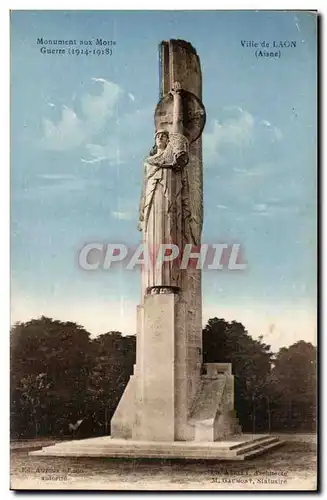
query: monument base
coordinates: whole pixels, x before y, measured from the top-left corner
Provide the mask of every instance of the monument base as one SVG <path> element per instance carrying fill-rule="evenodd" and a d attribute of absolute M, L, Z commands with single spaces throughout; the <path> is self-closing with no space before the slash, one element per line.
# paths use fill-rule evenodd
<path fill-rule="evenodd" d="M 145 296 L 144 305 L 138 309 L 138 330 L 137 361 L 133 372 L 111 421 L 111 436 L 116 439 L 151 442 L 170 442 L 181 441 L 212 442 L 225 440 L 242 433 L 234 407 L 234 380 L 231 363 L 202 363 L 200 349 L 189 331 L 185 327 L 185 305 L 180 294 L 169 292 Z"/>
<path fill-rule="evenodd" d="M 30 452 L 29 455 L 33 456 L 54 457 L 95 457 L 138 459 L 174 459 L 197 460 L 243 460 L 251 458 L 272 450 L 284 443 L 277 438 L 267 435 L 255 435 L 245 434 L 229 439 L 228 441 L 210 442 L 185 442 L 181 441 L 167 442 L 160 442 L 138 441 L 119 439 L 114 439 L 109 436 L 72 441 L 68 441 L 45 447 L 40 450 Z"/>

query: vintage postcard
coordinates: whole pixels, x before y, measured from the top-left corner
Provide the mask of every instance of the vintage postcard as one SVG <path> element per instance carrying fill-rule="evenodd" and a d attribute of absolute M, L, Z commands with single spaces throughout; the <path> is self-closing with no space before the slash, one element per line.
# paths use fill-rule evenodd
<path fill-rule="evenodd" d="M 317 233 L 317 11 L 11 11 L 11 381 L 11 489 L 38 490 L 317 491 Z"/>

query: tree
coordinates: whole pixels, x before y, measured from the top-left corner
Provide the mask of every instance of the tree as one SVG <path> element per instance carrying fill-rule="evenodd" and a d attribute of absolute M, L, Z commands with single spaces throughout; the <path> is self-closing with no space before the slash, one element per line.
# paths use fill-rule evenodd
<path fill-rule="evenodd" d="M 18 323 L 11 329 L 11 427 L 12 433 L 15 437 L 46 435 L 57 435 L 69 433 L 69 428 L 74 428 L 77 421 L 82 420 L 79 430 L 80 437 L 97 433 L 109 433 L 109 423 L 130 376 L 135 360 L 135 336 L 124 336 L 119 332 L 110 332 L 91 339 L 89 333 L 81 326 L 71 322 L 63 322 L 42 316 L 25 323 Z"/>
<path fill-rule="evenodd" d="M 89 333 L 81 326 L 71 322 L 63 322 L 42 316 L 38 319 L 34 319 L 28 322 L 15 324 L 11 331 L 11 394 L 12 432 L 16 435 L 23 435 L 27 432 L 31 432 L 31 428 L 37 428 L 39 433 L 59 433 L 68 420 L 77 418 L 80 414 L 85 412 L 83 401 L 88 383 L 88 377 L 93 365 L 92 352 L 92 346 Z M 24 415 L 23 421 L 20 415 Z"/>
<path fill-rule="evenodd" d="M 273 400 L 277 417 L 283 426 L 289 428 L 300 428 L 311 429 L 315 428 L 316 408 L 316 376 L 317 372 L 316 359 L 316 348 L 312 344 L 301 340 L 288 347 L 281 348 L 276 356 L 272 373 L 272 384 Z"/>
<path fill-rule="evenodd" d="M 112 416 L 120 400 L 131 374 L 132 374 L 136 356 L 136 340 L 135 336 L 124 336 L 119 332 L 114 331 L 100 335 L 93 340 L 94 354 L 94 363 L 92 373 L 90 374 L 87 395 L 88 405 L 93 408 L 103 432 L 107 435 L 110 431 L 109 425 Z"/>

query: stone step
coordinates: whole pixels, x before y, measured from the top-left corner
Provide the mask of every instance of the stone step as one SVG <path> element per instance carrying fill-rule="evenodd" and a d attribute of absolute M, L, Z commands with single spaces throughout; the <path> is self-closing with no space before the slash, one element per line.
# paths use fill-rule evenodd
<path fill-rule="evenodd" d="M 248 445 L 251 444 L 251 445 L 257 443 L 265 441 L 276 440 L 276 439 L 279 440 L 276 437 L 268 435 L 265 435 L 263 436 L 254 437 L 250 440 L 248 440 L 240 443 L 236 443 L 236 444 L 231 446 L 231 449 L 236 450 L 243 447 Z"/>
<path fill-rule="evenodd" d="M 35 456 L 80 457 L 134 458 L 163 459 L 190 459 L 219 460 L 244 460 L 256 456 L 272 449 L 282 444 L 277 438 L 269 436 L 259 436 L 255 438 L 245 435 L 237 438 L 238 442 L 226 441 L 210 443 L 182 442 L 175 442 L 171 443 L 165 442 L 158 443 L 150 442 L 130 442 L 127 440 L 116 440 L 109 437 L 87 439 L 78 441 L 59 443 L 56 445 L 48 446 L 36 451 L 32 451 L 28 454 Z M 239 442 L 242 438 L 244 442 Z"/>
<path fill-rule="evenodd" d="M 274 442 L 269 445 L 265 445 L 254 450 L 247 452 L 242 455 L 241 455 L 243 460 L 254 458 L 260 455 L 269 451 L 271 451 L 285 444 L 285 441 L 279 440 L 276 441 L 278 442 Z"/>
<path fill-rule="evenodd" d="M 244 445 L 243 447 L 236 450 L 229 447 L 209 447 L 199 447 L 175 448 L 152 447 L 150 448 L 137 447 L 101 446 L 91 446 L 69 447 L 64 448 L 62 447 L 50 447 L 42 451 L 43 453 L 55 451 L 66 453 L 69 452 L 73 453 L 92 452 L 96 453 L 99 452 L 118 454 L 132 454 L 130 455 L 139 454 L 137 455 L 143 454 L 146 456 L 153 453 L 157 454 L 176 455 L 180 452 L 184 455 L 192 455 L 195 453 L 202 452 L 207 455 L 208 454 L 213 455 L 217 453 L 220 454 L 226 454 L 240 455 L 245 453 L 249 453 L 258 449 L 278 443 L 278 440 L 274 440 L 255 444 Z"/>
<path fill-rule="evenodd" d="M 252 443 L 246 446 L 246 445 L 236 450 L 236 454 L 238 455 L 250 452 L 256 450 L 260 448 L 269 446 L 280 441 L 276 438 L 270 438 L 272 439 L 263 440 L 256 443 Z"/>
<path fill-rule="evenodd" d="M 226 446 L 225 447 L 213 446 L 211 442 L 204 446 L 196 446 L 176 447 L 172 446 L 168 447 L 160 446 L 155 447 L 155 446 L 148 447 L 142 446 L 130 446 L 126 445 L 122 446 L 116 445 L 95 445 L 73 446 L 59 447 L 61 446 L 50 446 L 38 451 L 43 453 L 55 451 L 65 452 L 98 451 L 103 451 L 115 453 L 146 453 L 144 454 L 153 453 L 178 454 L 179 452 L 186 453 L 202 452 L 204 453 L 211 452 L 209 453 L 231 451 L 230 447 Z"/>
<path fill-rule="evenodd" d="M 155 450 L 129 449 L 106 447 L 102 448 L 98 447 L 97 448 L 85 447 L 86 448 L 65 449 L 40 450 L 36 452 L 31 452 L 30 455 L 38 456 L 77 457 L 96 457 L 119 458 L 141 458 L 186 459 L 236 459 L 227 447 L 225 450 L 219 449 L 193 449 L 177 450 L 173 449 L 167 450 L 159 449 Z"/>
<path fill-rule="evenodd" d="M 219 442 L 213 443 L 200 443 L 194 442 L 194 444 L 185 446 L 157 445 L 153 444 L 149 446 L 147 445 L 123 444 L 125 445 L 107 443 L 101 444 L 82 444 L 78 445 L 74 444 L 61 446 L 60 444 L 43 448 L 42 451 L 44 452 L 57 450 L 61 452 L 74 452 L 103 450 L 104 451 L 116 453 L 135 453 L 133 452 L 142 453 L 171 453 L 175 454 L 181 451 L 184 453 L 193 453 L 203 450 L 204 453 L 210 452 L 210 454 L 217 452 L 223 452 L 228 451 L 236 454 L 240 454 L 251 450 L 266 444 L 270 444 L 273 440 L 268 440 L 261 443 L 245 443 L 241 446 L 235 447 L 231 445 L 219 446 Z"/>
<path fill-rule="evenodd" d="M 135 453 L 118 451 L 116 452 L 105 450 L 98 450 L 94 451 L 90 450 L 84 450 L 67 452 L 56 450 L 56 451 L 39 454 L 31 452 L 37 456 L 80 458 L 82 457 L 99 458 L 126 459 L 130 460 L 133 459 L 149 459 L 172 460 L 243 460 L 242 456 L 236 456 L 226 452 L 221 452 L 213 454 L 194 453 L 190 454 L 183 453 L 178 454 L 162 452 Z"/>

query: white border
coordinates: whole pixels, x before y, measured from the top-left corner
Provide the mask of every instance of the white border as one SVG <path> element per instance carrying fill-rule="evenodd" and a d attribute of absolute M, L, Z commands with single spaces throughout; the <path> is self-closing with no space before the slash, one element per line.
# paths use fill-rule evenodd
<path fill-rule="evenodd" d="M 227 6 L 206 0 L 199 2 L 188 0 L 166 0 L 159 6 L 147 0 L 138 0 L 136 9 L 133 2 L 124 0 L 115 3 L 116 8 L 107 1 L 94 0 L 90 2 L 83 0 L 76 1 L 60 0 L 44 2 L 45 1 L 36 0 L 29 5 L 24 0 L 15 0 L 7 4 L 6 0 L 1 4 L 6 10 L 0 18 L 0 31 L 2 38 L 0 46 L 1 50 L 1 63 L 5 68 L 5 72 L 1 78 L 1 107 L 2 113 L 1 150 L 2 165 L 0 207 L 0 226 L 3 243 L 0 248 L 1 260 L 0 314 L 1 338 L 2 345 L 0 349 L 2 355 L 1 362 L 2 372 L 1 377 L 3 390 L 2 397 L 2 406 L 0 426 L 1 432 L 1 462 L 0 488 L 3 498 L 11 497 L 14 493 L 9 491 L 9 449 L 8 445 L 9 427 L 9 394 L 6 390 L 9 386 L 9 336 L 8 332 L 10 323 L 9 310 L 9 184 L 9 80 L 6 76 L 6 69 L 9 75 L 9 9 L 18 10 L 209 10 L 311 10 L 317 10 L 323 15 L 325 3 L 321 0 L 316 1 L 314 7 L 308 6 L 308 2 L 300 1 L 282 1 L 248 2 L 229 0 Z M 322 53 L 326 53 L 326 37 L 321 37 L 322 45 L 320 49 Z M 325 351 L 320 353 L 322 368 L 324 367 Z M 323 231 L 322 245 L 325 249 L 326 237 L 326 231 Z M 326 174 L 323 180 L 322 190 L 326 193 Z M 38 498 L 48 498 L 48 493 L 38 494 Z M 321 139 L 322 144 L 327 142 L 325 131 Z M 323 369 L 323 379 L 320 383 L 322 387 L 325 380 L 325 370 Z M 322 211 L 326 222 L 326 203 Z M 69 498 L 68 494 L 59 493 L 61 498 Z M 280 493 L 279 497 L 286 497 L 289 493 Z M 321 74 L 321 84 L 324 80 L 325 74 Z M 321 340 L 323 336 L 323 329 L 320 336 L 321 347 L 323 347 Z M 325 468 L 320 474 L 325 478 Z M 321 443 L 324 450 L 325 437 Z M 227 498 L 232 498 L 234 494 L 228 494 Z M 325 105 L 320 112 L 324 115 Z M 324 268 L 323 281 L 326 277 Z M 108 492 L 112 498 L 115 494 Z M 91 497 L 96 498 L 95 494 L 90 494 Z M 322 305 L 325 311 L 325 300 Z M 225 495 L 219 492 L 219 496 Z M 322 63 L 322 68 L 326 67 Z M 325 224 L 322 229 L 326 229 Z M 119 494 L 120 499 L 123 494 Z"/>

